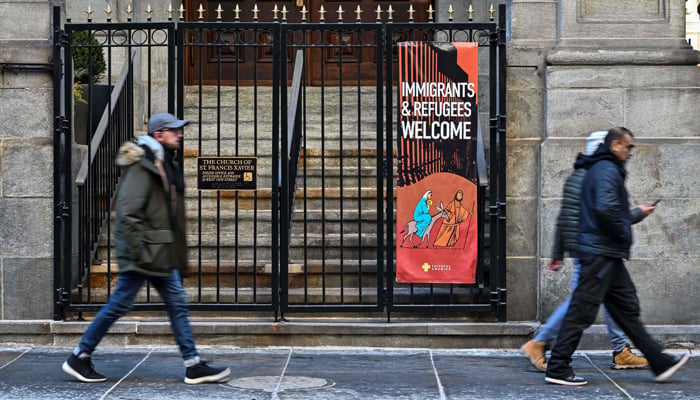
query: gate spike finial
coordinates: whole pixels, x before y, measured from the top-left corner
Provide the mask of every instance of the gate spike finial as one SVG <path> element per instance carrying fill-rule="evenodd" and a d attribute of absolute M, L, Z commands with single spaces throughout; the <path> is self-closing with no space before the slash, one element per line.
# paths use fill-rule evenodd
<path fill-rule="evenodd" d="M 233 11 L 234 11 L 234 15 L 235 21 L 240 21 L 240 13 L 241 11 L 237 2 L 236 5 Z"/>
<path fill-rule="evenodd" d="M 414 15 L 415 11 L 411 3 L 409 6 L 408 12 L 409 16 L 409 22 L 414 22 Z"/>
<path fill-rule="evenodd" d="M 355 10 L 356 15 L 356 19 L 359 23 L 361 20 L 361 14 L 363 11 L 361 9 L 360 5 L 358 4 Z"/>
<path fill-rule="evenodd" d="M 494 15 L 496 11 L 492 3 L 489 10 L 490 16 L 490 20 L 494 21 Z"/>
<path fill-rule="evenodd" d="M 273 20 L 276 21 L 278 20 L 278 16 L 279 10 L 277 4 L 275 4 L 272 10 L 273 16 Z"/>
<path fill-rule="evenodd" d="M 302 16 L 301 20 L 302 22 L 306 22 L 307 20 L 308 9 L 307 11 L 305 4 L 303 7 L 302 5 L 302 9 L 300 12 Z"/>
<path fill-rule="evenodd" d="M 474 10 L 471 3 L 469 4 L 468 13 L 468 17 L 469 21 L 471 21 L 473 20 L 473 16 Z"/>
<path fill-rule="evenodd" d="M 432 4 L 430 4 L 428 10 L 428 20 L 430 21 L 434 21 L 434 14 L 435 10 L 433 9 Z"/>
<path fill-rule="evenodd" d="M 376 21 L 379 22 L 381 21 L 381 14 L 382 12 L 381 5 L 378 5 L 375 12 L 376 12 Z"/>
<path fill-rule="evenodd" d="M 184 20 L 184 16 L 185 12 L 184 4 L 181 3 L 181 4 L 178 11 L 179 13 L 179 20 Z"/>
<path fill-rule="evenodd" d="M 172 7 L 172 3 L 169 3 L 168 6 L 167 10 L 166 10 L 168 14 L 168 21 L 172 21 L 172 16 L 174 9 Z"/>
<path fill-rule="evenodd" d="M 320 16 L 319 22 L 324 22 L 325 20 L 325 15 L 326 11 L 323 5 L 324 4 L 321 4 L 319 12 Z"/>
<path fill-rule="evenodd" d="M 132 19 L 133 14 L 133 10 L 131 6 L 131 3 L 129 3 L 126 10 L 127 14 L 127 21 L 131 21 Z"/>
<path fill-rule="evenodd" d="M 146 11 L 147 17 L 147 21 L 151 21 L 152 17 L 152 13 L 153 11 L 151 7 L 150 2 L 147 6 Z"/>
<path fill-rule="evenodd" d="M 283 5 L 283 7 L 281 11 L 282 17 L 282 21 L 285 22 L 287 21 L 287 13 L 290 12 L 286 9 L 286 5 Z"/>
<path fill-rule="evenodd" d="M 222 8 L 220 3 L 219 2 L 217 9 L 215 10 L 217 14 L 217 21 L 221 21 L 222 18 L 223 8 Z"/>
<path fill-rule="evenodd" d="M 105 12 L 107 16 L 106 19 L 107 22 L 110 22 L 111 20 L 111 15 L 113 11 L 112 10 L 109 4 L 108 4 L 106 9 Z"/>
<path fill-rule="evenodd" d="M 254 21 L 257 21 L 258 19 L 258 15 L 260 11 L 257 5 L 257 3 L 254 4 L 253 13 L 253 17 Z"/>
<path fill-rule="evenodd" d="M 338 18 L 338 22 L 342 22 L 343 20 L 343 15 L 344 11 L 342 7 L 342 5 L 339 5 L 337 10 Z"/>
<path fill-rule="evenodd" d="M 450 4 L 447 11 L 448 13 L 448 21 L 452 22 L 453 20 L 453 16 L 454 10 L 452 4 Z"/>
<path fill-rule="evenodd" d="M 389 21 L 392 21 L 393 19 L 393 15 L 394 11 L 392 5 L 390 4 L 387 10 L 388 18 Z"/>
<path fill-rule="evenodd" d="M 86 12 L 87 14 L 87 20 L 88 22 L 92 22 L 92 18 L 93 10 L 92 10 L 90 5 L 89 4 Z"/>
<path fill-rule="evenodd" d="M 203 7 L 202 3 L 200 3 L 198 10 L 197 8 L 198 15 L 198 20 L 203 20 L 203 15 L 206 10 Z"/>

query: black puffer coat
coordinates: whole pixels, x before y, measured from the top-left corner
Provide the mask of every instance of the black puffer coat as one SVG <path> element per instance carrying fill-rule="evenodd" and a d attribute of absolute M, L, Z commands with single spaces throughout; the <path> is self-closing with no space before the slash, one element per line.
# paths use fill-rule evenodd
<path fill-rule="evenodd" d="M 561 260 L 564 258 L 564 253 L 568 252 L 571 257 L 577 257 L 577 240 L 580 206 L 580 195 L 582 183 L 586 174 L 584 167 L 584 162 L 587 157 L 583 154 L 579 152 L 574 166 L 575 170 L 566 180 L 564 185 L 562 202 L 560 211 L 557 220 L 556 228 L 551 256 L 552 259 Z"/>
<path fill-rule="evenodd" d="M 642 220 L 644 215 L 640 208 L 629 210 L 628 195 L 625 185 L 626 171 L 622 162 L 605 146 L 601 146 L 593 155 L 583 161 L 584 167 L 588 171 L 583 182 L 580 195 L 581 203 L 578 238 L 578 254 L 589 254 L 617 258 L 629 258 L 631 245 L 633 241 L 631 225 Z"/>

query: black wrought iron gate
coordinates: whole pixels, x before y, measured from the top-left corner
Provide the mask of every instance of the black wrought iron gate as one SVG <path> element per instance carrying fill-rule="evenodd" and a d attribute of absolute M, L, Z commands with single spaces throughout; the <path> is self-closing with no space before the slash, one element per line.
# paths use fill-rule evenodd
<path fill-rule="evenodd" d="M 112 244 L 112 198 L 120 177 L 113 160 L 120 144 L 144 132 L 147 116 L 165 110 L 190 121 L 179 157 L 186 178 L 190 276 L 184 279 L 192 310 L 208 312 L 249 311 L 274 314 L 275 319 L 297 312 L 349 313 L 404 313 L 445 311 L 485 313 L 500 321 L 505 321 L 505 7 L 500 6 L 498 23 L 394 23 L 378 19 L 377 23 L 332 23 L 240 22 L 147 22 L 61 24 L 58 7 L 54 15 L 55 153 L 55 319 L 66 319 L 71 313 L 94 312 L 106 301 L 118 275 Z M 479 258 L 475 285 L 395 283 L 394 183 L 396 179 L 395 150 L 396 43 L 406 40 L 480 43 L 482 101 L 478 142 L 479 198 Z M 197 190 L 197 157 L 244 157 L 257 158 L 257 189 L 249 191 Z M 74 57 L 79 50 L 88 61 L 80 72 L 94 78 L 105 64 L 104 79 L 110 95 L 100 104 L 96 82 L 90 79 L 82 89 L 73 85 Z M 161 309 L 157 294 L 146 287 L 137 300 L 136 310 Z M 86 100 L 88 117 L 81 121 L 76 111 L 80 96 Z M 215 66 L 215 84 L 203 76 L 204 63 Z M 313 80 L 308 74 L 308 64 L 318 62 L 323 66 L 334 64 L 333 69 L 316 68 Z M 480 126 L 488 133 L 488 166 Z M 83 127 L 86 135 L 76 144 L 76 128 Z M 186 78 L 199 84 L 185 85 Z"/>

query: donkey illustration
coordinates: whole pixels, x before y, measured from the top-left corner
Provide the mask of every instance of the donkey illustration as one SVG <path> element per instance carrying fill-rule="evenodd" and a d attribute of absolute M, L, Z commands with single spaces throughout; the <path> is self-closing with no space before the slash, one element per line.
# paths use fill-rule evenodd
<path fill-rule="evenodd" d="M 403 247 L 404 243 L 408 238 L 413 248 L 420 246 L 424 241 L 426 245 L 425 247 L 428 248 L 429 244 L 429 239 L 431 230 L 436 221 L 440 218 L 449 218 L 444 210 L 444 206 L 442 200 L 439 206 L 436 206 L 436 208 L 439 212 L 431 217 L 431 220 L 420 242 L 416 245 L 413 241 L 413 237 L 416 236 L 417 229 L 415 220 L 410 221 L 404 226 L 400 232 L 400 234 L 407 232 L 403 237 L 400 247 Z"/>

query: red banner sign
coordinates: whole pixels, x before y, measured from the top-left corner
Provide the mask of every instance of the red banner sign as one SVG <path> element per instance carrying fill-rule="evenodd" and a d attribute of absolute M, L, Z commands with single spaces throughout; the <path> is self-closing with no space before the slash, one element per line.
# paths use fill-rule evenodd
<path fill-rule="evenodd" d="M 478 118 L 478 45 L 474 43 L 449 43 L 399 42 L 399 87 L 397 151 L 398 159 L 396 233 L 397 282 L 430 283 L 474 283 L 478 250 L 477 176 L 476 165 L 476 137 Z"/>

